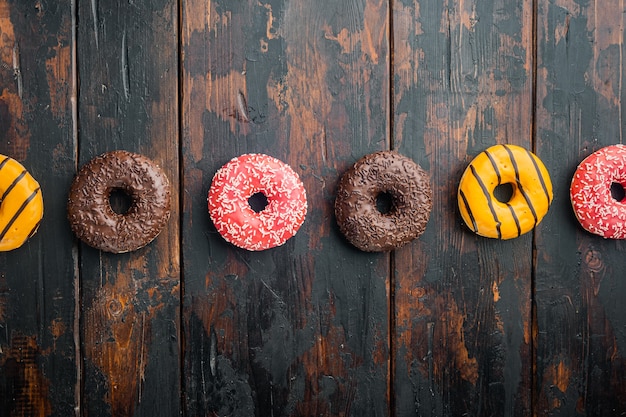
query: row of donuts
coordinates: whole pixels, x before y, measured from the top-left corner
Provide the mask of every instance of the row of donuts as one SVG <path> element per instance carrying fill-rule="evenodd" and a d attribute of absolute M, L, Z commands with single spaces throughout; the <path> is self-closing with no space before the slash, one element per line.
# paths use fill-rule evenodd
<path fill-rule="evenodd" d="M 160 167 L 143 155 L 119 150 L 98 156 L 83 166 L 73 180 L 68 199 L 68 217 L 71 228 L 78 238 L 94 248 L 114 253 L 133 251 L 150 243 L 165 226 L 170 214 L 170 187 L 168 178 Z M 394 250 L 424 233 L 432 208 L 432 194 L 429 175 L 411 159 L 394 151 L 382 151 L 364 156 L 343 175 L 338 184 L 335 202 L 335 214 L 339 228 L 349 242 L 361 250 L 370 252 Z M 214 176 L 208 194 L 208 209 L 211 220 L 222 237 L 231 244 L 253 252 L 280 246 L 297 233 L 305 219 L 307 211 L 306 190 L 298 175 L 290 166 L 275 158 L 264 154 L 245 154 L 234 158 L 220 168 Z M 552 183 L 546 167 L 536 155 L 521 146 L 501 144 L 488 148 L 474 158 L 463 173 L 458 189 L 458 206 L 462 219 L 473 232 L 484 237 L 506 239 L 518 237 L 536 227 L 546 214 L 553 199 Z M 626 146 L 619 144 L 605 147 L 591 154 L 580 163 L 571 182 L 570 197 L 575 216 L 585 230 L 605 238 L 626 239 L 626 197 L 613 198 L 612 186 L 626 187 Z M 8 156 L 0 155 L 0 252 L 18 248 L 36 232 L 43 217 L 43 199 L 40 186 L 21 164 Z M 131 206 L 121 214 L 111 208 L 110 194 L 118 189 L 129 197 Z M 498 199 L 495 188 L 507 183 L 512 191 L 510 197 Z"/>

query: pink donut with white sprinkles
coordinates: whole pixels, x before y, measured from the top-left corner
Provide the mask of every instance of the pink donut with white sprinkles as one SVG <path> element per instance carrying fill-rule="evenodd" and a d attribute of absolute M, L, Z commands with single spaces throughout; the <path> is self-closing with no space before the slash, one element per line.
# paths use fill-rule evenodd
<path fill-rule="evenodd" d="M 307 211 L 306 191 L 299 177 L 290 166 L 275 158 L 264 154 L 244 154 L 231 160 L 219 169 L 213 178 L 208 195 L 208 208 L 210 217 L 218 231 L 225 240 L 236 246 L 252 251 L 260 251 L 282 245 L 297 232 L 304 221 Z M 252 207 L 250 197 L 262 197 L 264 207 Z"/>
<path fill-rule="evenodd" d="M 605 147 L 591 154 L 580 163 L 573 177 L 570 189 L 570 198 L 576 217 L 585 230 L 608 239 L 626 239 L 626 197 L 618 201 L 611 195 L 611 187 L 616 183 L 626 188 L 626 146 L 619 144 Z"/>

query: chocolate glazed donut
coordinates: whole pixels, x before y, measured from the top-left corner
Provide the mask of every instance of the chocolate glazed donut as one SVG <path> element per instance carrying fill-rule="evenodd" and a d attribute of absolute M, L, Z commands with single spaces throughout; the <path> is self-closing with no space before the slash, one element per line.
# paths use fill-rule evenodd
<path fill-rule="evenodd" d="M 113 151 L 99 156 L 84 165 L 75 178 L 70 189 L 68 205 L 68 218 L 73 232 L 83 241 L 94 248 L 113 253 L 121 253 L 136 250 L 150 243 L 161 231 L 169 217 L 170 209 L 170 187 L 168 179 L 161 169 L 145 156 L 125 151 Z M 130 197 L 131 203 L 126 212 L 119 214 L 113 211 L 109 199 L 112 191 L 121 191 Z"/>
<path fill-rule="evenodd" d="M 361 159 L 345 173 L 338 185 L 335 206 L 335 214 L 340 229 L 350 243 L 363 251 L 372 252 L 388 251 L 402 246 L 422 234 L 427 224 L 432 206 L 432 194 L 428 174 L 410 159 L 393 151 L 383 151 L 367 155 Z M 390 199 L 388 211 L 382 212 L 377 207 L 377 199 L 386 194 Z"/>

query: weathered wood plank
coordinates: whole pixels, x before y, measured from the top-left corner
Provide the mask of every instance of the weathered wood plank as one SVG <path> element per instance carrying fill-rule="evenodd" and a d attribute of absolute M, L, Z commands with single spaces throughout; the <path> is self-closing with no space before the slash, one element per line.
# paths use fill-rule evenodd
<path fill-rule="evenodd" d="M 356 0 L 288 1 L 280 0 L 30 1 L 0 0 L 0 151 L 24 163 L 44 189 L 45 218 L 37 234 L 18 250 L 0 254 L 0 415 L 150 415 L 425 415 L 569 415 L 610 416 L 626 414 L 626 311 L 620 302 L 626 292 L 624 243 L 590 235 L 579 227 L 570 208 L 568 189 L 576 164 L 601 146 L 623 142 L 624 6 L 618 1 L 537 0 L 536 4 L 509 0 L 452 2 Z M 125 256 L 100 253 L 75 241 L 65 219 L 67 192 L 76 168 L 97 155 L 117 148 L 143 153 L 164 167 L 173 185 L 173 216 L 160 237 L 147 247 Z M 392 255 L 363 253 L 350 246 L 339 233 L 333 214 L 336 181 L 355 160 L 369 152 L 393 147 L 431 172 L 435 206 L 425 235 Z M 283 247 L 257 253 L 236 249 L 221 239 L 207 216 L 206 195 L 213 173 L 230 158 L 246 152 L 265 152 L 286 161 L 301 175 L 309 196 L 309 214 L 301 231 Z M 514 143 L 535 149 L 551 171 L 555 198 L 549 214 L 535 232 L 504 243 L 475 236 L 461 223 L 455 194 L 462 171 L 474 155 L 494 143 Z M 72 102 L 72 87 L 81 78 L 78 102 Z M 78 69 L 72 72 L 72 47 L 77 46 Z M 182 63 L 182 92 L 178 92 L 178 59 Z M 533 106 L 534 65 L 536 69 L 536 110 Z M 179 145 L 184 164 L 179 179 Z"/>
<path fill-rule="evenodd" d="M 604 146 L 623 142 L 624 128 L 622 121 L 625 109 L 621 101 L 624 90 L 624 33 L 626 9 L 621 1 L 591 1 L 585 2 L 561 1 L 540 1 L 538 9 L 537 151 L 547 163 L 555 184 L 555 200 L 544 229 L 537 236 L 536 294 L 537 316 L 536 416 L 559 415 L 617 416 L 626 413 L 626 336 L 626 310 L 622 301 L 626 290 L 624 272 L 626 248 L 624 242 L 609 240 L 585 232 L 576 221 L 569 199 L 569 186 L 576 167 L 587 155 Z"/>
<path fill-rule="evenodd" d="M 82 346 L 84 354 L 84 411 L 91 416 L 118 415 L 174 416 L 180 414 L 180 337 L 179 294 L 180 290 L 178 188 L 178 50 L 177 43 L 178 1 L 162 0 L 143 2 L 101 0 L 78 3 L 78 74 L 80 79 L 78 160 L 80 166 L 103 152 L 120 149 L 141 153 L 152 159 L 163 168 L 172 186 L 172 208 L 169 222 L 159 236 L 147 246 L 134 252 L 118 255 L 100 252 L 85 245 L 80 245 L 81 291 L 82 315 L 81 324 Z"/>
<path fill-rule="evenodd" d="M 0 254 L 0 416 L 73 416 L 77 382 L 77 364 L 74 334 L 76 265 L 72 250 L 73 242 L 65 218 L 65 194 L 75 167 L 75 156 L 71 108 L 72 80 L 71 54 L 72 42 L 72 8 L 69 1 L 46 4 L 34 1 L 0 1 L 0 152 L 21 162 L 40 184 L 44 200 L 44 218 L 36 235 L 20 248 Z"/>
<path fill-rule="evenodd" d="M 394 56 L 394 146 L 399 152 L 411 157 L 431 174 L 434 197 L 431 219 L 424 235 L 407 247 L 397 251 L 394 260 L 394 383 L 396 415 L 443 416 L 475 415 L 530 416 L 531 326 L 532 233 L 506 242 L 478 237 L 463 225 L 457 207 L 457 188 L 461 175 L 472 158 L 495 143 L 512 143 L 531 148 L 532 86 L 532 2 L 498 1 L 429 2 L 416 0 L 394 2 L 393 22 Z"/>
<path fill-rule="evenodd" d="M 388 345 L 388 255 L 361 253 L 346 243 L 333 222 L 334 189 L 340 175 L 363 154 L 388 147 L 388 13 L 386 1 L 222 1 L 190 0 L 183 2 L 183 106 L 182 110 L 184 180 L 183 243 L 186 404 L 188 415 L 387 415 Z M 308 193 L 309 213 L 301 231 L 282 247 L 254 253 L 232 247 L 219 236 L 208 218 L 206 196 L 214 172 L 231 158 L 247 152 L 264 152 L 287 162 L 300 174 Z"/>

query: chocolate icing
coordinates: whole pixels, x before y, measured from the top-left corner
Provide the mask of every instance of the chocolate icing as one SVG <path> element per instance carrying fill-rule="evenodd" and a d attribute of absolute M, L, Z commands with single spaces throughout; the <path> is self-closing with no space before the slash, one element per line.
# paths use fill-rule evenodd
<path fill-rule="evenodd" d="M 150 243 L 161 231 L 169 217 L 170 211 L 170 187 L 168 179 L 160 167 L 144 156 L 126 151 L 114 151 L 96 157 L 80 169 L 71 186 L 68 202 L 68 218 L 72 229 L 79 238 L 92 247 L 108 252 L 121 253 L 136 250 Z M 120 189 L 128 195 L 133 203 L 124 214 L 116 214 L 110 205 L 109 196 L 114 189 Z"/>
<path fill-rule="evenodd" d="M 432 206 L 432 194 L 428 174 L 410 159 L 393 151 L 381 151 L 365 156 L 343 175 L 338 185 L 335 206 L 335 214 L 340 229 L 350 243 L 363 251 L 372 252 L 388 251 L 402 246 L 422 234 L 427 224 Z M 387 193 L 391 198 L 391 208 L 385 215 L 377 209 L 376 200 L 381 193 Z"/>

